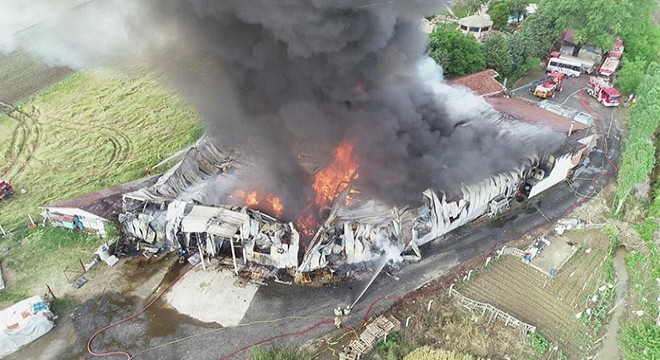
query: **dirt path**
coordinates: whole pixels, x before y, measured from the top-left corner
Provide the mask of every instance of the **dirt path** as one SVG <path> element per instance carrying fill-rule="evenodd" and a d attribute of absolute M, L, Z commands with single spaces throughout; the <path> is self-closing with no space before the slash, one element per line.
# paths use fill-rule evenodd
<path fill-rule="evenodd" d="M 614 261 L 614 267 L 618 283 L 616 287 L 616 299 L 615 304 L 617 305 L 613 312 L 612 317 L 608 325 L 608 329 L 603 340 L 603 345 L 599 353 L 595 358 L 602 360 L 618 360 L 622 358 L 618 344 L 617 339 L 620 326 L 620 319 L 625 311 L 628 281 L 628 275 L 626 271 L 624 259 L 625 251 L 620 249 L 616 253 Z"/>

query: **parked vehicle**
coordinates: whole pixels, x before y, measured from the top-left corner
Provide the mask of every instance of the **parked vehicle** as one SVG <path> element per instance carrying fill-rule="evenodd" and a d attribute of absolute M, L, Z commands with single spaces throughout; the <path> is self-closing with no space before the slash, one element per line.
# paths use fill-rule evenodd
<path fill-rule="evenodd" d="M 2 200 L 12 195 L 13 193 L 13 188 L 8 182 L 4 180 L 0 180 L 0 200 Z"/>
<path fill-rule="evenodd" d="M 599 69 L 597 75 L 602 78 L 606 79 L 609 82 L 611 82 L 612 76 L 616 71 L 619 65 L 620 60 L 618 59 L 607 57 Z"/>
<path fill-rule="evenodd" d="M 593 60 L 564 55 L 558 52 L 552 52 L 547 60 L 547 66 L 546 70 L 549 72 L 553 71 L 559 71 L 569 76 L 576 77 L 580 75 L 581 73 L 590 74 L 595 70 L 596 64 Z"/>
<path fill-rule="evenodd" d="M 557 92 L 562 90 L 562 83 L 563 79 L 566 75 L 563 73 L 557 71 L 553 71 L 545 78 L 537 82 L 530 87 L 530 90 L 535 96 L 546 99 L 547 98 L 554 98 Z"/>
<path fill-rule="evenodd" d="M 611 107 L 612 106 L 617 107 L 620 103 L 620 99 L 621 95 L 619 91 L 614 88 L 608 81 L 599 77 L 590 77 L 589 86 L 587 90 L 588 94 L 595 98 L 599 102 L 605 106 Z"/>
<path fill-rule="evenodd" d="M 613 47 L 608 53 L 607 57 L 610 58 L 617 59 L 621 59 L 624 49 L 624 44 L 622 40 L 615 40 L 613 46 Z"/>
<path fill-rule="evenodd" d="M 607 57 L 599 68 L 597 74 L 597 76 L 602 78 L 611 84 L 614 82 L 614 75 L 619 66 L 620 60 L 622 56 L 624 49 L 624 45 L 622 40 L 615 40 L 612 49 L 607 53 Z"/>

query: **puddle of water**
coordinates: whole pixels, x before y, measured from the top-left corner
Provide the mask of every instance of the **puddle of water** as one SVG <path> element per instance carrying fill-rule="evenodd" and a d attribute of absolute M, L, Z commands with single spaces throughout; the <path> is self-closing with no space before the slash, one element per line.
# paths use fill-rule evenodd
<path fill-rule="evenodd" d="M 147 330 L 145 336 L 149 338 L 160 338 L 176 334 L 182 325 L 191 325 L 198 328 L 211 329 L 222 328 L 222 326 L 216 323 L 209 323 L 200 321 L 189 316 L 180 313 L 164 301 L 160 299 L 146 312 L 147 320 Z"/>
<path fill-rule="evenodd" d="M 195 319 L 189 316 L 180 313 L 160 297 L 147 312 L 147 331 L 146 336 L 153 338 L 163 337 L 176 334 L 179 328 L 183 324 L 187 324 L 205 328 L 216 328 L 221 326 L 214 323 L 206 323 Z M 171 266 L 168 272 L 166 273 L 158 287 L 160 292 L 173 281 L 187 270 L 189 266 L 187 262 L 180 263 L 176 260 Z"/>

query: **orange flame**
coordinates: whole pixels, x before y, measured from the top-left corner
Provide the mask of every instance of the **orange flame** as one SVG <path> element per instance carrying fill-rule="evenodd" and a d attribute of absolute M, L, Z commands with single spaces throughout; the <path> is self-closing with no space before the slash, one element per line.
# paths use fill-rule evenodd
<path fill-rule="evenodd" d="M 282 213 L 284 209 L 284 205 L 282 204 L 281 199 L 271 194 L 270 196 L 269 194 L 266 200 L 270 205 L 272 209 L 273 215 L 278 218 L 281 217 Z"/>
<path fill-rule="evenodd" d="M 245 191 L 239 190 L 234 193 L 234 195 L 242 200 L 246 206 L 258 208 L 271 215 L 277 218 L 281 217 L 284 210 L 284 206 L 280 198 L 272 194 L 264 196 L 256 190 L 251 191 L 246 193 Z"/>
<path fill-rule="evenodd" d="M 318 210 L 325 207 L 331 206 L 336 197 L 345 189 L 348 187 L 353 177 L 357 177 L 356 173 L 358 166 L 352 154 L 353 146 L 349 143 L 343 142 L 336 148 L 333 162 L 314 175 L 316 176 L 312 186 L 315 191 L 314 203 L 310 202 L 303 210 L 296 220 L 296 223 L 300 229 L 302 235 L 308 237 L 313 236 L 315 231 L 319 224 L 317 217 Z M 347 202 L 351 202 L 348 198 Z"/>
<path fill-rule="evenodd" d="M 332 203 L 339 193 L 345 189 L 349 184 L 357 170 L 358 166 L 352 155 L 353 145 L 346 142 L 342 142 L 335 151 L 334 161 L 316 174 L 314 183 L 312 185 L 316 193 L 315 200 L 316 205 L 320 207 L 328 206 Z"/>
<path fill-rule="evenodd" d="M 352 154 L 353 146 L 346 142 L 341 142 L 335 151 L 333 162 L 314 175 L 315 177 L 312 187 L 315 191 L 315 195 L 297 217 L 296 223 L 303 236 L 312 237 L 319 225 L 318 213 L 320 209 L 331 206 L 339 194 L 347 188 L 352 180 L 357 177 L 358 166 Z M 233 194 L 243 201 L 245 205 L 256 208 L 277 218 L 281 217 L 284 211 L 284 205 L 279 197 L 272 194 L 263 194 L 256 190 L 247 192 L 239 190 Z M 345 205 L 351 205 L 351 195 L 358 193 L 352 189 L 344 200 Z"/>

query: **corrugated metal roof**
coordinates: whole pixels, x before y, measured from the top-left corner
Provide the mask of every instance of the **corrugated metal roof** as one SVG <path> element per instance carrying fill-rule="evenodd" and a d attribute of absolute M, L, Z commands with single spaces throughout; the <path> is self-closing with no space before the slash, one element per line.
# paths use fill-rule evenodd
<path fill-rule="evenodd" d="M 72 199 L 60 201 L 42 207 L 47 209 L 60 208 L 80 209 L 107 220 L 115 220 L 117 215 L 122 213 L 122 195 L 144 187 L 153 185 L 158 180 L 159 175 L 140 179 L 135 181 L 105 189 L 92 193 L 80 196 Z"/>
<path fill-rule="evenodd" d="M 558 131 L 566 133 L 570 131 L 572 126 L 574 131 L 588 129 L 588 126 L 579 122 L 573 122 L 572 119 L 556 114 L 519 99 L 511 98 L 498 98 L 492 97 L 485 99 L 493 108 L 500 112 L 505 114 L 518 121 L 535 125 L 546 125 Z"/>
<path fill-rule="evenodd" d="M 249 216 L 246 214 L 222 208 L 203 206 L 194 206 L 191 210 L 189 214 L 184 217 L 181 224 L 183 232 L 190 233 L 207 233 L 227 238 L 231 238 L 245 222 L 249 220 Z"/>

